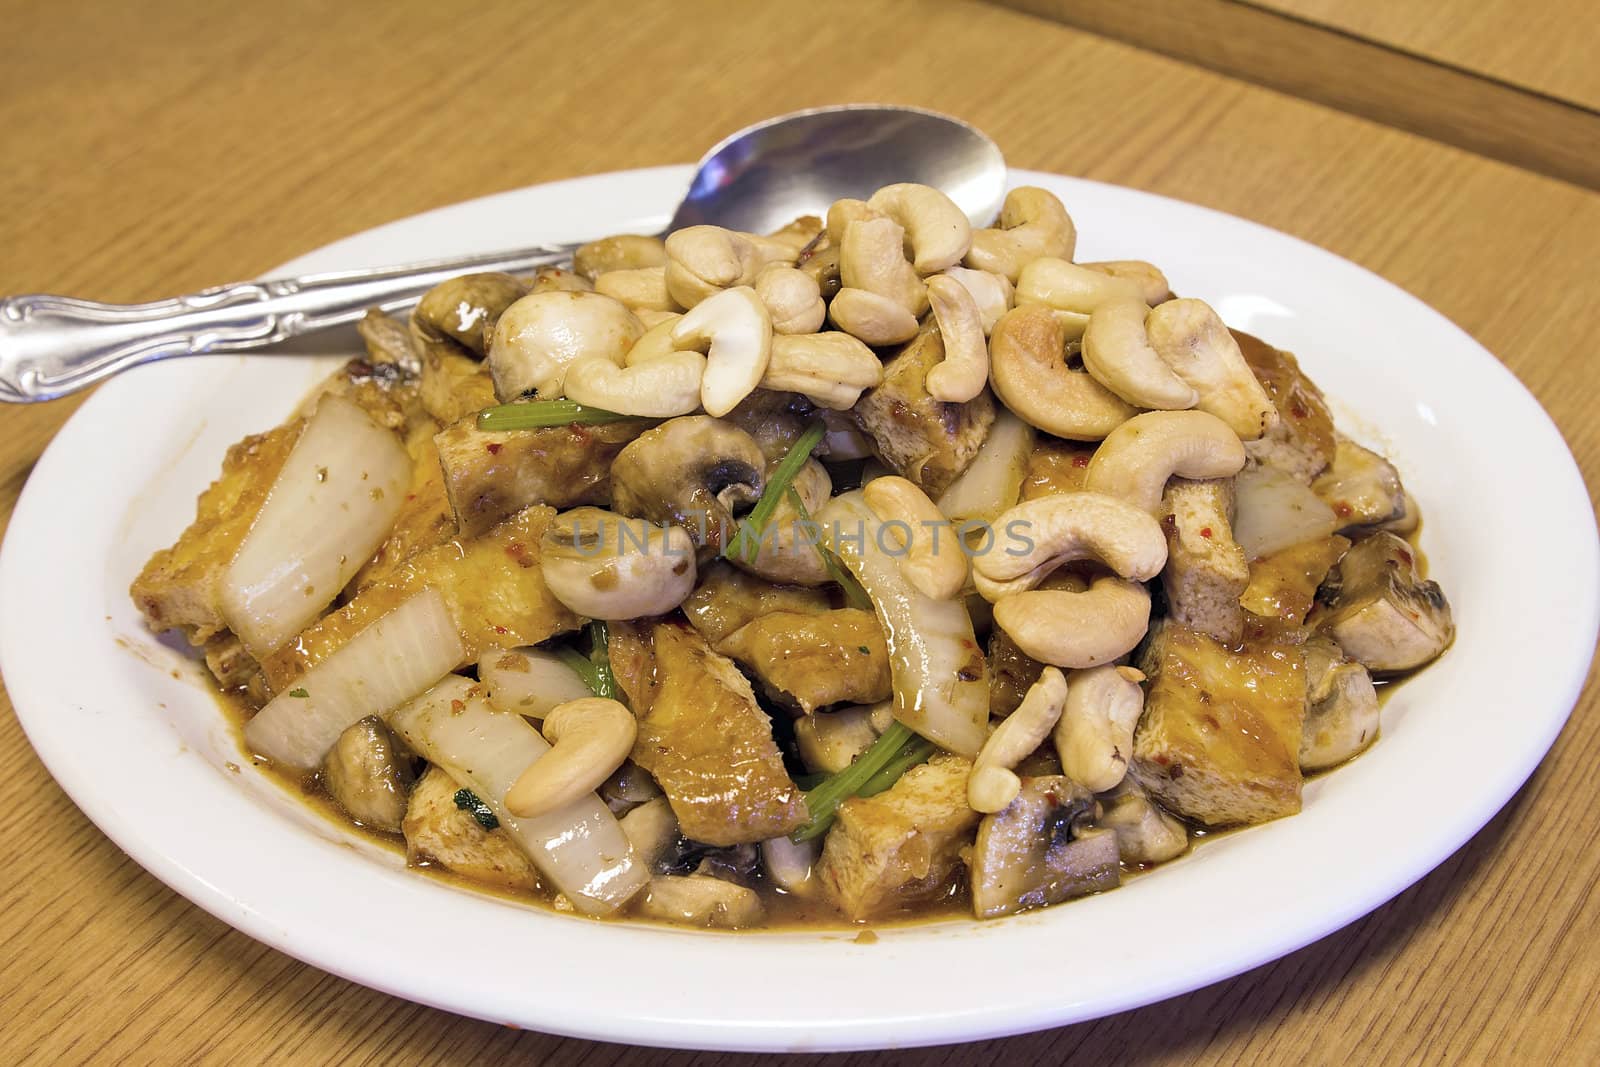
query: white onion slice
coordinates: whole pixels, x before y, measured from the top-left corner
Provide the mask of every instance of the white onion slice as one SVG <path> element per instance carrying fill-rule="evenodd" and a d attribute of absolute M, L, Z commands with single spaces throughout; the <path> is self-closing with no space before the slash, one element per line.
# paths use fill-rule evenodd
<path fill-rule="evenodd" d="M 322 398 L 274 482 L 265 501 L 222 580 L 220 601 L 224 620 L 257 659 L 270 654 L 313 623 L 392 530 L 410 483 L 411 461 L 401 442 L 351 401 L 333 394 Z"/>
<path fill-rule="evenodd" d="M 956 524 L 970 520 L 992 521 L 1018 501 L 1035 437 L 1034 428 L 1001 407 L 986 439 L 969 466 L 946 490 L 937 502 L 941 511 Z"/>
<path fill-rule="evenodd" d="M 489 703 L 497 710 L 542 719 L 556 706 L 567 701 L 592 697 L 593 693 L 581 677 L 556 654 L 537 648 L 504 649 L 490 648 L 484 652 L 478 663 L 478 678 L 484 685 Z"/>
<path fill-rule="evenodd" d="M 428 689 L 466 660 L 467 654 L 443 595 L 431 588 L 417 594 L 364 629 L 269 702 L 244 728 L 245 739 L 251 750 L 266 756 L 282 766 L 307 771 L 316 767 L 344 730 L 367 715 L 384 713 Z"/>
<path fill-rule="evenodd" d="M 892 537 L 880 534 L 881 523 L 857 490 L 833 498 L 817 515 L 823 539 L 854 575 L 870 597 L 885 633 L 892 675 L 895 719 L 949 751 L 974 758 L 986 739 L 989 714 L 989 688 L 983 653 L 976 641 L 964 599 L 937 600 L 919 593 L 901 575 L 898 556 L 891 554 Z M 962 551 L 953 534 L 946 531 L 938 544 L 941 551 Z"/>
<path fill-rule="evenodd" d="M 1306 486 L 1289 475 L 1272 467 L 1258 467 L 1238 473 L 1236 481 L 1236 508 L 1233 533 L 1249 560 L 1257 559 L 1298 544 L 1329 537 L 1340 524 L 1334 512 Z"/>
<path fill-rule="evenodd" d="M 616 911 L 649 882 L 649 870 L 639 861 L 616 818 L 596 794 L 590 793 L 562 809 L 534 818 L 516 818 L 505 809 L 503 797 L 524 771 L 551 749 L 549 745 L 522 716 L 493 710 L 474 684 L 463 678 L 452 676 L 415 700 L 387 714 L 386 719 L 411 747 L 468 788 L 489 806 L 512 841 L 524 850 L 540 873 L 586 915 L 606 915 Z"/>

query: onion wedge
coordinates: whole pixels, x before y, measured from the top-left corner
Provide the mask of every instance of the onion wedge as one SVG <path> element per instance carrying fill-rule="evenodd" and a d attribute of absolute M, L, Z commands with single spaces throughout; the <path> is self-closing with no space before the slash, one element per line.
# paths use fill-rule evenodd
<path fill-rule="evenodd" d="M 1018 502 L 1030 455 L 1034 447 L 1035 430 L 1002 406 L 987 437 L 969 466 L 945 491 L 937 502 L 941 511 L 956 525 L 971 520 L 992 521 Z"/>
<path fill-rule="evenodd" d="M 425 691 L 468 658 L 445 598 L 432 587 L 414 596 L 367 627 L 277 695 L 246 726 L 243 734 L 250 749 L 285 767 L 308 771 L 316 767 L 344 730 L 367 715 L 382 714 Z"/>
<path fill-rule="evenodd" d="M 306 629 L 329 605 L 358 569 L 370 558 L 394 526 L 411 479 L 412 462 L 397 436 L 372 421 L 361 408 L 341 396 L 324 395 L 273 483 L 267 497 L 222 580 L 220 598 L 223 618 L 254 658 L 263 658 Z"/>
<path fill-rule="evenodd" d="M 866 504 L 859 489 L 834 498 L 816 515 L 824 541 L 866 590 L 885 633 L 891 668 L 894 717 L 907 727 L 951 752 L 974 758 L 987 738 L 989 691 L 984 655 L 975 639 L 972 622 L 963 599 L 937 600 L 919 593 L 901 575 L 893 537 L 879 535 L 882 523 Z M 941 535 L 940 551 L 962 551 L 952 530 Z"/>
<path fill-rule="evenodd" d="M 556 705 L 573 700 L 591 697 L 594 693 L 584 679 L 556 653 L 537 648 L 502 649 L 490 648 L 479 658 L 478 676 L 484 687 L 486 698 L 495 709 L 542 720 Z"/>
<path fill-rule="evenodd" d="M 1330 507 L 1307 486 L 1280 470 L 1265 466 L 1239 472 L 1236 478 L 1236 506 L 1232 533 L 1250 561 L 1290 547 L 1314 540 L 1323 540 L 1332 535 L 1341 523 Z"/>
<path fill-rule="evenodd" d="M 387 721 L 411 747 L 467 787 L 488 805 L 513 842 L 525 852 L 538 870 L 584 914 L 601 916 L 616 912 L 649 882 L 650 871 L 640 862 L 616 818 L 593 792 L 554 812 L 532 818 L 518 818 L 505 809 L 504 796 L 524 771 L 549 751 L 551 747 L 522 716 L 494 710 L 474 683 L 462 677 L 449 677 L 424 695 L 387 714 Z"/>

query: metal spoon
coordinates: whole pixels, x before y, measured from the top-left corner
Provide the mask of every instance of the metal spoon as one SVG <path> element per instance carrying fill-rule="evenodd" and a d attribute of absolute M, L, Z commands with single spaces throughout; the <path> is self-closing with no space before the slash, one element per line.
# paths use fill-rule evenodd
<path fill-rule="evenodd" d="M 143 304 L 117 305 L 44 294 L 13 296 L 0 301 L 0 402 L 27 403 L 59 398 L 141 364 L 169 357 L 254 350 L 356 320 L 374 305 L 390 312 L 410 306 L 435 284 L 464 273 L 482 271 L 524 272 L 569 260 L 577 246 L 570 243 L 413 263 L 399 266 L 224 285 L 188 295 Z M 848 105 L 792 113 L 749 126 L 714 146 L 700 161 L 690 186 L 665 233 L 702 222 L 752 232 L 768 232 L 806 213 L 821 214 L 836 198 L 867 196 L 883 185 L 909 180 L 944 189 L 978 225 L 987 225 L 997 213 L 1007 178 L 1003 156 L 992 141 L 972 126 L 940 114 L 900 106 Z"/>

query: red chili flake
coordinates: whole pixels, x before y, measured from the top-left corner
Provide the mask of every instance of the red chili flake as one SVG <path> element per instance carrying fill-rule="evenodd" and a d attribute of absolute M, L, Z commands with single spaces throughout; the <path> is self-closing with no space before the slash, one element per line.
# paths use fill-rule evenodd
<path fill-rule="evenodd" d="M 467 706 L 462 700 L 456 699 L 452 699 L 451 704 L 452 713 L 457 714 L 463 713 Z"/>
<path fill-rule="evenodd" d="M 1090 458 L 1087 454 L 1075 454 L 1072 460 L 1072 466 L 1079 468 L 1085 468 L 1089 466 Z"/>
<path fill-rule="evenodd" d="M 1353 514 L 1353 507 L 1347 502 L 1343 501 L 1339 501 L 1334 504 L 1333 509 L 1338 516 L 1342 518 L 1348 517 Z"/>
<path fill-rule="evenodd" d="M 1404 549 L 1400 549 L 1395 554 L 1408 566 L 1414 565 L 1414 560 L 1410 552 Z"/>
<path fill-rule="evenodd" d="M 496 633 L 500 635 L 504 635 L 508 633 L 507 627 L 496 625 L 493 628 Z"/>
<path fill-rule="evenodd" d="M 530 568 L 535 565 L 535 561 L 532 557 L 527 545 L 519 541 L 513 541 L 505 547 L 506 554 L 524 568 Z"/>
<path fill-rule="evenodd" d="M 1297 400 L 1292 403 L 1290 408 L 1290 412 L 1293 417 L 1297 419 L 1303 419 L 1307 418 L 1309 413 L 1305 407 Z"/>
<path fill-rule="evenodd" d="M 1212 527 L 1207 526 L 1200 529 L 1199 533 L 1202 538 L 1210 539 L 1214 537 Z"/>
<path fill-rule="evenodd" d="M 416 500 L 417 494 L 413 493 L 408 493 L 404 499 L 408 502 L 412 502 Z"/>
<path fill-rule="evenodd" d="M 486 445 L 486 450 L 493 455 L 497 455 L 502 451 L 503 445 L 499 443 L 490 443 Z"/>

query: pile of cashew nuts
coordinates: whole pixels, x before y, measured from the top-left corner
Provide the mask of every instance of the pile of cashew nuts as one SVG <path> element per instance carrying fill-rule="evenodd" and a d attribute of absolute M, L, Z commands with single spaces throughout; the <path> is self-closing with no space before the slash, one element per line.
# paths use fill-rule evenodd
<path fill-rule="evenodd" d="M 487 342 L 488 360 L 500 401 L 564 398 L 618 414 L 666 420 L 623 449 L 612 470 L 612 511 L 584 507 L 564 513 L 543 540 L 541 565 L 548 589 L 572 611 L 592 619 L 628 619 L 671 612 L 696 587 L 698 564 L 738 531 L 734 511 L 757 500 L 773 459 L 755 429 L 726 418 L 760 390 L 802 394 L 823 412 L 847 415 L 864 393 L 884 383 L 883 357 L 925 331 L 938 330 L 944 357 L 925 374 L 927 396 L 946 405 L 967 404 L 986 390 L 1038 433 L 1097 443 L 1083 490 L 1020 502 L 993 522 L 995 531 L 1024 530 L 1026 547 L 966 555 L 928 533 L 945 516 L 918 484 L 897 475 L 869 480 L 862 495 L 874 514 L 902 529 L 900 573 L 918 595 L 943 601 L 975 594 L 992 605 L 994 623 L 1046 669 L 1021 706 L 990 735 L 971 776 L 969 801 L 979 812 L 1001 811 L 1017 794 L 1016 764 L 1051 736 L 1067 774 L 1096 793 L 1121 784 L 1141 706 L 1140 674 L 1119 662 L 1142 641 L 1150 622 L 1149 582 L 1167 565 L 1167 540 L 1157 519 L 1167 480 L 1232 477 L 1246 464 L 1245 442 L 1264 436 L 1279 416 L 1217 313 L 1201 300 L 1174 297 L 1161 270 L 1140 261 L 1075 262 L 1077 230 L 1059 199 L 1041 188 L 1011 190 L 995 227 L 976 230 L 951 198 L 931 187 L 898 183 L 767 236 L 696 225 L 664 239 L 621 235 L 583 246 L 563 284 L 519 298 L 501 314 Z M 579 699 L 552 711 L 544 727 L 557 746 L 519 785 L 512 811 L 537 811 L 605 779 L 627 755 L 632 722 L 615 702 Z M 766 557 L 737 564 L 773 581 L 820 585 L 830 580 L 816 553 L 779 542 Z M 817 511 L 834 492 L 827 469 L 812 459 L 795 485 L 806 511 Z M 591 551 L 604 523 L 608 540 L 640 546 L 633 554 Z"/>

